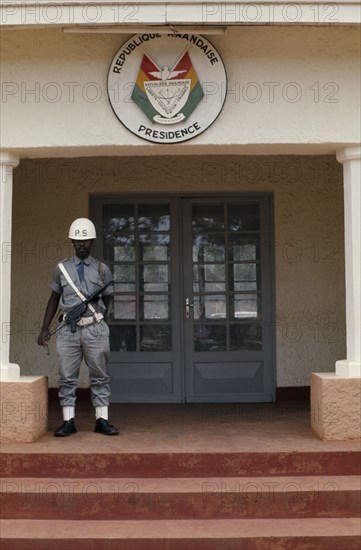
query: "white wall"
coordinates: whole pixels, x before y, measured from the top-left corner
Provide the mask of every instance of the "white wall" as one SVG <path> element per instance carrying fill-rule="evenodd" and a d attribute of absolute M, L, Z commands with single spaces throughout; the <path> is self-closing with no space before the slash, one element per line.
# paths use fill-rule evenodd
<path fill-rule="evenodd" d="M 19 151 L 29 157 L 128 154 L 193 154 L 207 151 L 227 153 L 326 153 L 333 154 L 338 147 L 359 142 L 360 138 L 360 44 L 358 27 L 273 27 L 231 27 L 225 36 L 210 37 L 211 41 L 221 54 L 228 74 L 229 93 L 223 111 L 211 128 L 193 141 L 175 146 L 153 145 L 143 141 L 125 129 L 112 112 L 107 96 L 106 85 L 108 68 L 117 50 L 128 39 L 127 35 L 110 35 L 64 34 L 61 29 L 4 31 L 2 43 L 2 148 Z"/>

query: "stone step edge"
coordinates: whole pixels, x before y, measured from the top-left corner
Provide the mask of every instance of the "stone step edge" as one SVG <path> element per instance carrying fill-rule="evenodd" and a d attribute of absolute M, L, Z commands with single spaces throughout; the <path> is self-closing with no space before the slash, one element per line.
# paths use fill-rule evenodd
<path fill-rule="evenodd" d="M 0 481 L 0 517 L 4 519 L 75 520 L 120 520 L 204 519 L 311 518 L 353 517 L 359 513 L 361 498 L 361 481 L 358 476 L 322 477 L 301 477 L 226 478 L 130 479 L 118 478 L 113 480 L 105 479 L 7 478 Z"/>
<path fill-rule="evenodd" d="M 62 520 L 0 520 L 1 537 L 3 541 L 14 539 L 21 540 L 32 538 L 52 540 L 80 540 L 85 538 L 89 540 L 130 539 L 150 540 L 155 539 L 167 540 L 178 539 L 229 539 L 283 537 L 293 539 L 309 537 L 318 538 L 345 537 L 345 539 L 360 537 L 360 518 L 325 518 L 317 519 L 313 518 L 301 519 L 248 519 L 174 520 L 116 520 L 112 521 Z"/>
<path fill-rule="evenodd" d="M 361 475 L 361 451 L 291 452 L 239 453 L 112 453 L 83 454 L 79 453 L 0 453 L 0 470 L 5 477 L 51 477 L 73 475 L 80 477 L 151 477 L 203 477 L 207 475 L 214 476 L 291 475 Z"/>
<path fill-rule="evenodd" d="M 78 478 L 74 477 L 62 478 L 13 477 L 9 478 L 2 477 L 0 481 L 0 493 L 4 499 L 7 494 L 55 494 L 108 494 L 120 493 L 129 494 L 133 492 L 154 494 L 165 493 L 208 493 L 244 491 L 250 493 L 269 492 L 269 494 L 277 493 L 294 492 L 328 493 L 333 494 L 341 490 L 345 492 L 361 492 L 361 477 L 356 475 L 349 476 L 252 476 L 224 477 L 154 478 L 134 478 Z"/>

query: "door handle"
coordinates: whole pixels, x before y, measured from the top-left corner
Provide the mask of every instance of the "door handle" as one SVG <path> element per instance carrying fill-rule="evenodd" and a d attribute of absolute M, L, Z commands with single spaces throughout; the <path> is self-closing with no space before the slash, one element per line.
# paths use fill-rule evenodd
<path fill-rule="evenodd" d="M 190 315 L 190 308 L 194 308 L 194 304 L 190 302 L 189 298 L 186 298 L 185 303 L 185 313 L 186 319 L 189 319 Z"/>

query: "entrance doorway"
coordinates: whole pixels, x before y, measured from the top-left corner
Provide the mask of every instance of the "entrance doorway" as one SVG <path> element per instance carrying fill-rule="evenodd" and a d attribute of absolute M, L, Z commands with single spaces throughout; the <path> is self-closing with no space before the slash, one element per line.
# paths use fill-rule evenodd
<path fill-rule="evenodd" d="M 268 194 L 240 195 L 234 196 L 193 196 L 171 198 L 163 196 L 115 196 L 93 197 L 91 207 L 98 234 L 96 254 L 109 265 L 113 273 L 115 289 L 114 306 L 109 320 L 111 351 L 109 366 L 113 402 L 265 402 L 274 400 L 275 392 L 274 338 L 272 197 Z"/>

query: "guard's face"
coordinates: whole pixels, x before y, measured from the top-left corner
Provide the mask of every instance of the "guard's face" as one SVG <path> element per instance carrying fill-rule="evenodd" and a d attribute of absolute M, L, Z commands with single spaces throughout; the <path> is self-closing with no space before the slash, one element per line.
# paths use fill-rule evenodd
<path fill-rule="evenodd" d="M 75 251 L 77 257 L 83 260 L 87 258 L 89 256 L 91 247 L 92 245 L 92 241 L 93 240 L 90 239 L 86 240 L 72 240 L 72 241 Z"/>

